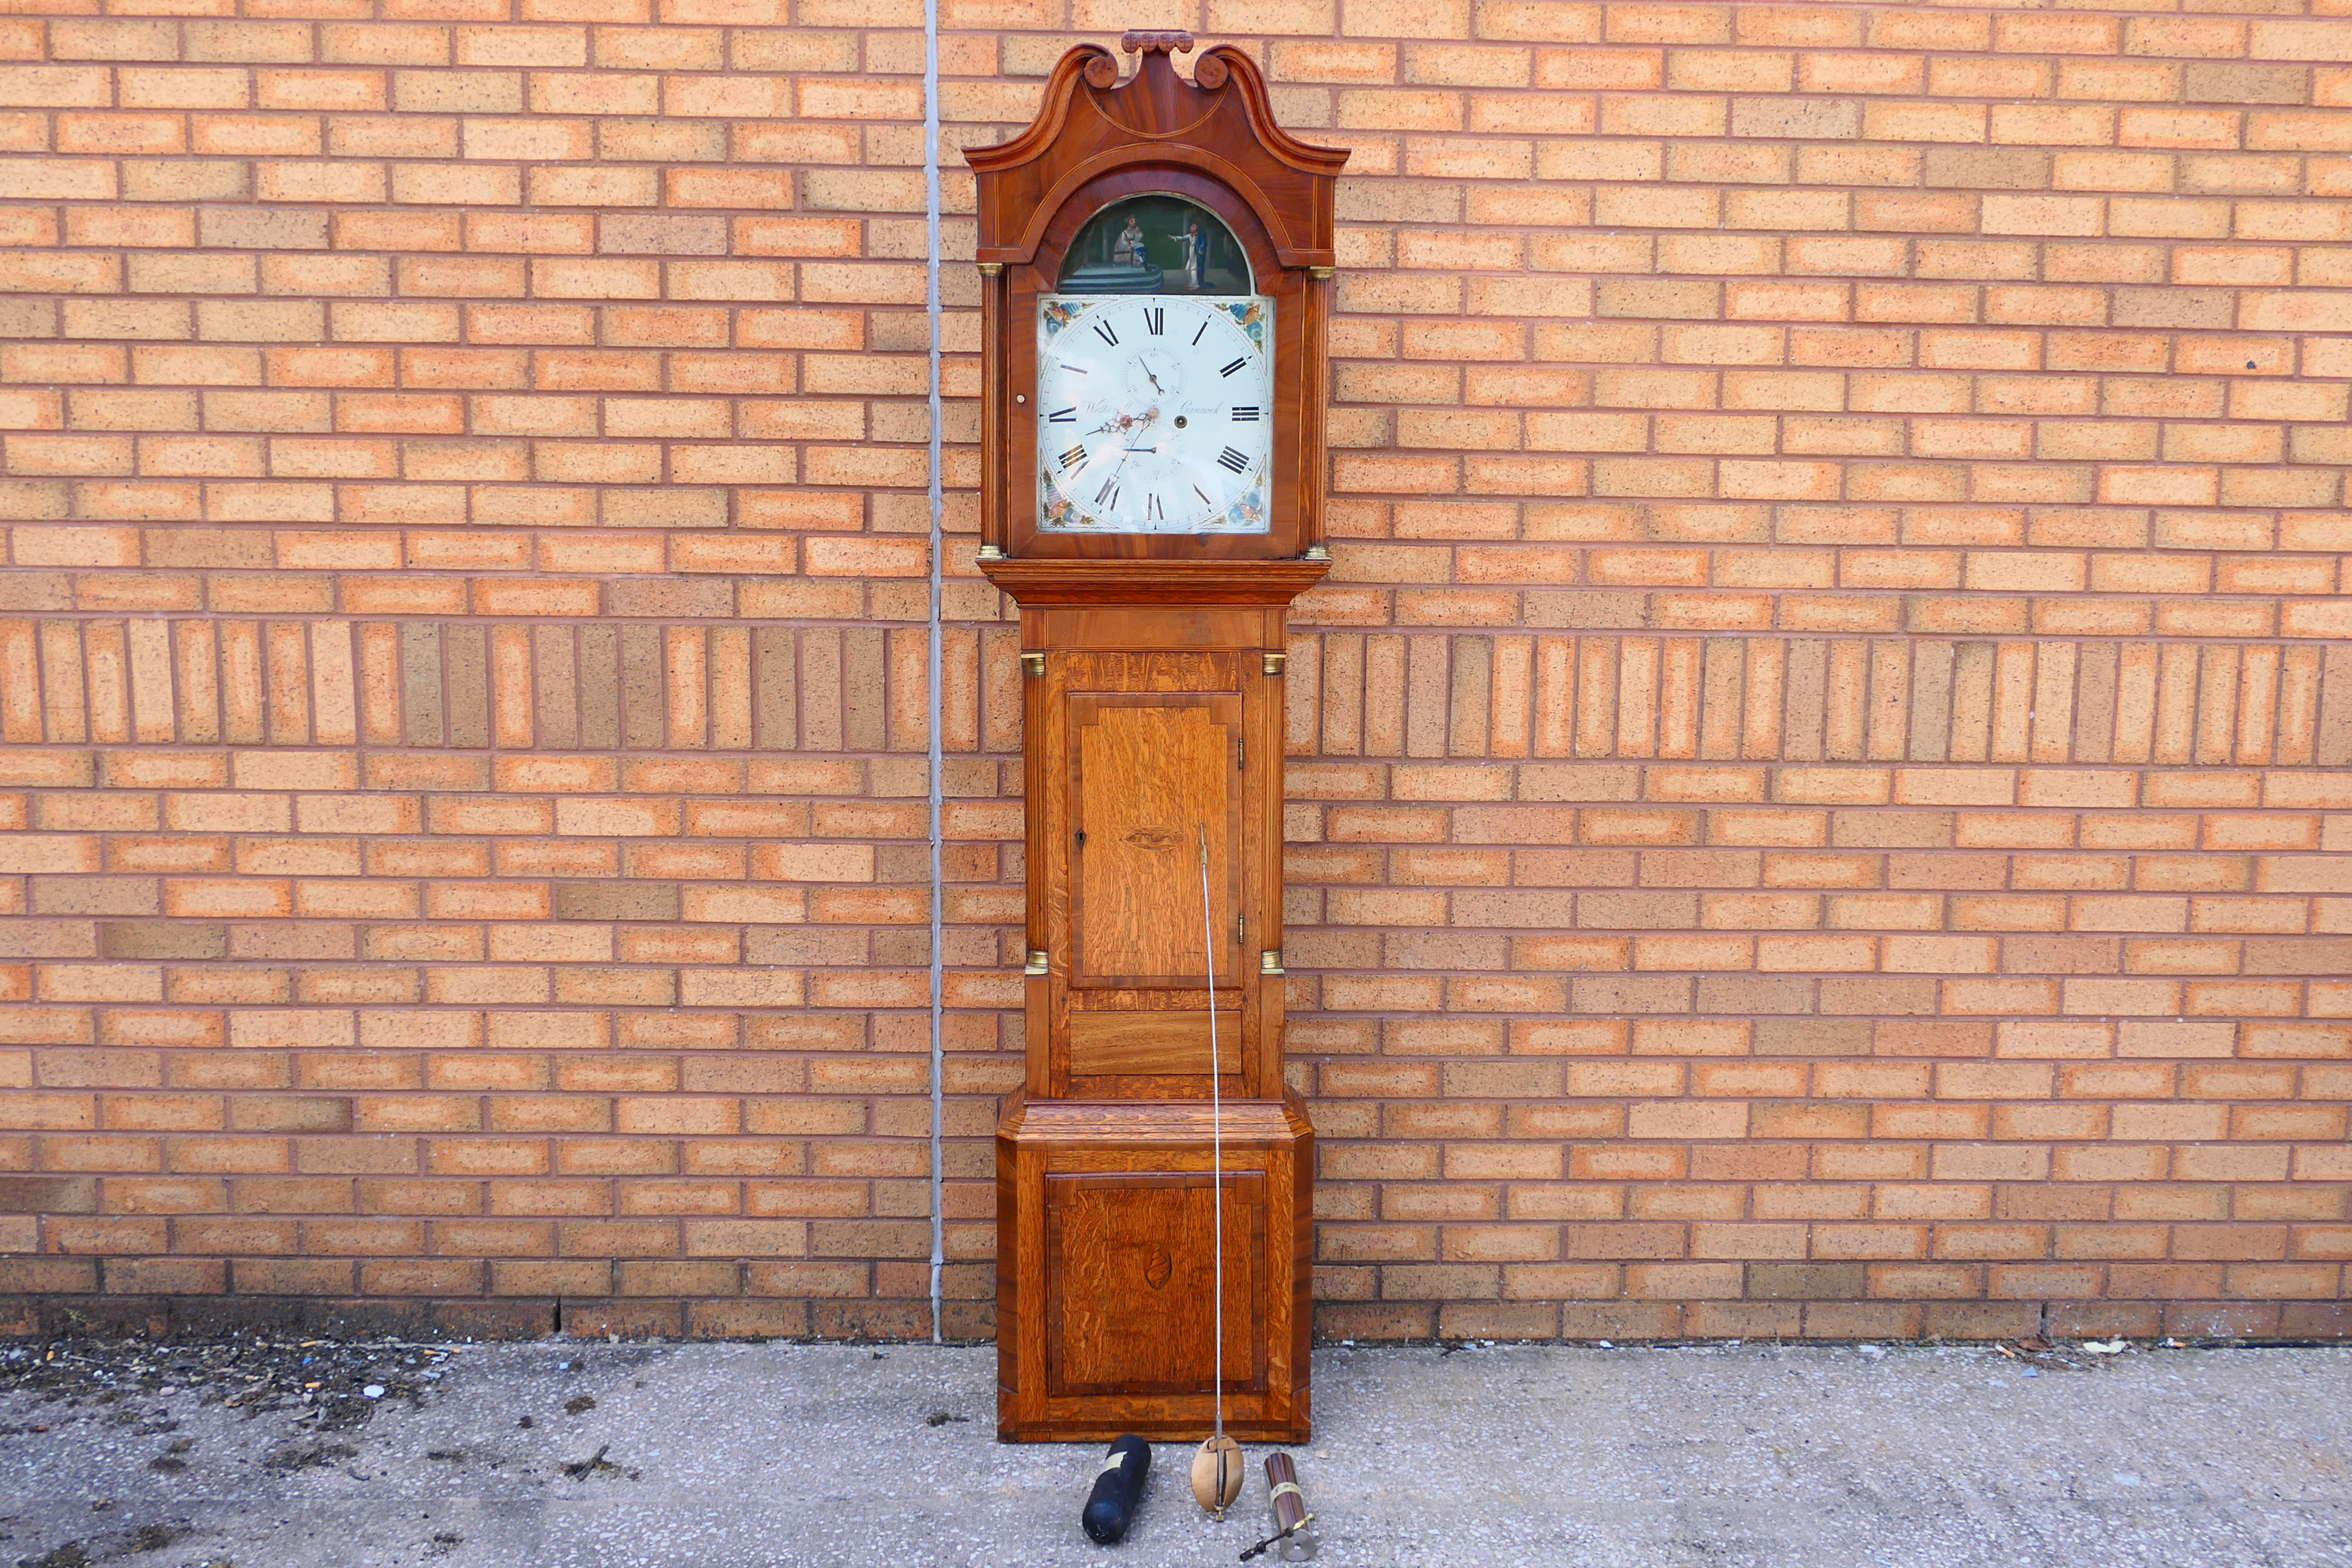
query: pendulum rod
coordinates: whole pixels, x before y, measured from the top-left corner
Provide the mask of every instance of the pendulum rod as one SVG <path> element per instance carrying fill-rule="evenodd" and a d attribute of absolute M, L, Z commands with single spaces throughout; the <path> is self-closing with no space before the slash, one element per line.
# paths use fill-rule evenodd
<path fill-rule="evenodd" d="M 1215 925 L 1212 900 L 1207 830 L 1204 822 L 1199 826 L 1203 923 L 1203 942 L 1211 1059 L 1213 1165 L 1212 1170 L 1213 1240 L 1213 1341 L 1210 1369 L 1214 1416 L 1214 1436 L 1202 1443 L 1193 1460 L 1192 1479 L 1196 1500 L 1220 1521 L 1237 1496 L 1242 1483 L 1238 1446 L 1224 1434 L 1223 1301 L 1223 1279 L 1221 1065 L 1217 1027 L 1214 967 Z"/>
<path fill-rule="evenodd" d="M 1213 1233 L 1214 1251 L 1213 1276 L 1214 1295 L 1212 1380 L 1214 1406 L 1214 1436 L 1221 1451 L 1223 1447 L 1223 1235 L 1221 1064 L 1219 1060 L 1213 958 L 1214 939 L 1206 826 L 1200 824 L 1200 858 L 1203 902 L 1204 963 L 1206 971 L 1213 1108 Z"/>

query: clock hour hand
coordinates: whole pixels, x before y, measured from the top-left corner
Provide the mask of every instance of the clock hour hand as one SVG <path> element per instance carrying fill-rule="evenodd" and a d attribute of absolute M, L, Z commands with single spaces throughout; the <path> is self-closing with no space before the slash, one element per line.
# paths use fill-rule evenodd
<path fill-rule="evenodd" d="M 1155 407 L 1141 416 L 1123 412 L 1116 418 L 1086 434 L 1125 433 L 1139 426 L 1147 426 L 1158 418 L 1160 411 Z"/>

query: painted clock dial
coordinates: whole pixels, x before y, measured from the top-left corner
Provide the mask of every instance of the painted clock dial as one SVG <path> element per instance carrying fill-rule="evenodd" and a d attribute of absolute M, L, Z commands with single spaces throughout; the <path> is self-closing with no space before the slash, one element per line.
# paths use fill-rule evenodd
<path fill-rule="evenodd" d="M 1041 531 L 1138 533 L 1262 533 L 1269 531 L 1268 495 L 1273 434 L 1272 300 L 1262 296 L 1046 294 L 1040 299 L 1036 407 L 1039 526 Z"/>

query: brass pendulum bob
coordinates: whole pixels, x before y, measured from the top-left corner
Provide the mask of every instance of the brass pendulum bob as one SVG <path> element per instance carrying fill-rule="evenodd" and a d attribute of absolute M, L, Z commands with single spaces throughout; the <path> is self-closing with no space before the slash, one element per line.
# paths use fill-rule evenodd
<path fill-rule="evenodd" d="M 1203 1441 L 1193 1458 L 1191 1473 L 1192 1490 L 1202 1508 L 1220 1516 L 1237 1500 L 1244 1482 L 1244 1458 L 1236 1440 L 1220 1434 Z"/>

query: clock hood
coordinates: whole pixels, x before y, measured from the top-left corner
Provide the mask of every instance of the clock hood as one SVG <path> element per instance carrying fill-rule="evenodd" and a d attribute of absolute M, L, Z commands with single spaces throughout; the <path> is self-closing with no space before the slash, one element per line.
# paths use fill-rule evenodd
<path fill-rule="evenodd" d="M 1006 144 L 965 151 L 976 176 L 982 380 L 980 563 L 1051 556 L 1078 562 L 1328 562 L 1323 527 L 1328 480 L 1328 325 L 1335 294 L 1334 235 L 1338 176 L 1349 153 L 1300 142 L 1276 125 L 1264 78 L 1254 59 L 1229 45 L 1202 51 L 1191 80 L 1178 75 L 1171 58 L 1194 47 L 1187 32 L 1129 32 L 1120 42 L 1139 62 L 1123 81 L 1112 53 L 1090 44 L 1068 51 L 1045 85 L 1036 121 Z M 1064 265 L 1095 217 L 1126 202 L 1165 196 L 1202 207 L 1222 222 L 1245 268 L 1204 249 L 1088 245 L 1080 262 L 1125 263 L 1141 282 L 1159 268 L 1158 289 L 1084 289 L 1085 298 L 1232 294 L 1261 302 L 1266 380 L 1224 407 L 1229 435 L 1204 460 L 1263 480 L 1227 497 L 1226 527 L 1182 532 L 1164 483 L 1096 499 L 1110 470 L 1077 497 L 1041 483 L 1040 419 L 1083 400 L 1064 396 L 1044 408 L 1038 324 L 1065 282 Z M 1212 505 L 1226 485 L 1213 467 L 1196 490 Z M 1154 407 L 1121 405 L 1103 417 L 1151 421 Z M 1057 505 L 1087 511 L 1092 521 L 1074 528 Z M 1068 442 L 1044 456 L 1075 465 Z"/>

